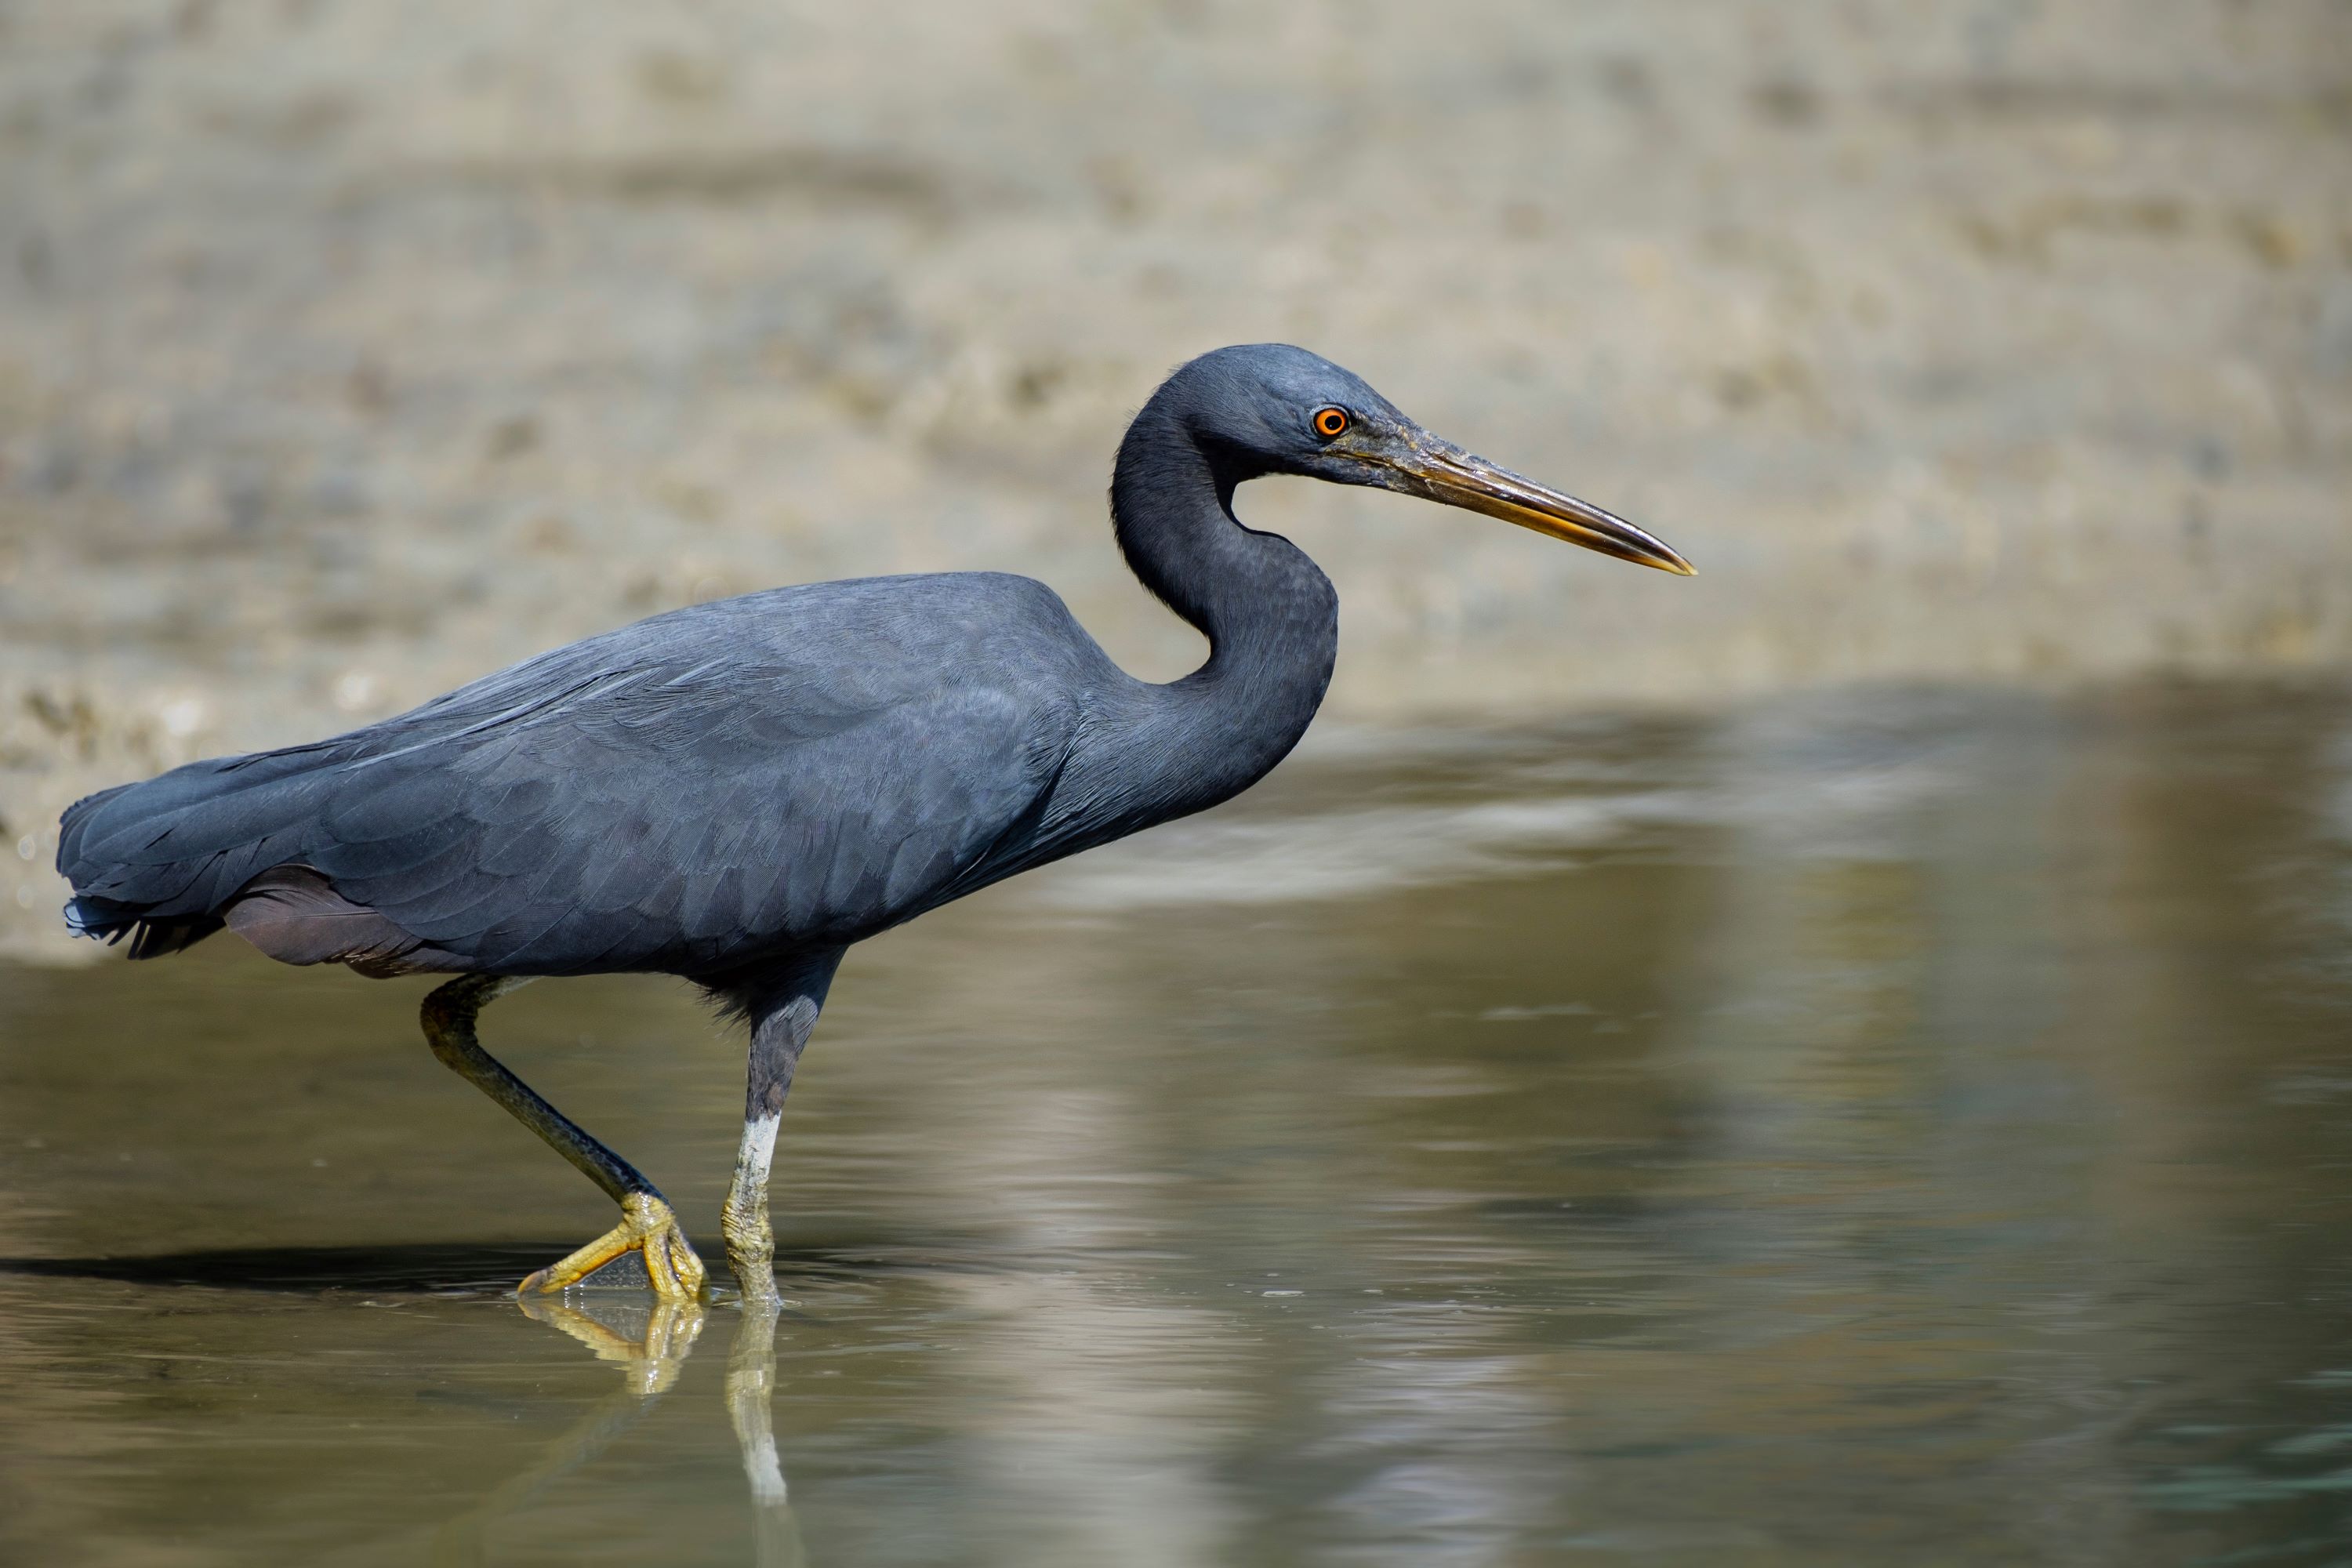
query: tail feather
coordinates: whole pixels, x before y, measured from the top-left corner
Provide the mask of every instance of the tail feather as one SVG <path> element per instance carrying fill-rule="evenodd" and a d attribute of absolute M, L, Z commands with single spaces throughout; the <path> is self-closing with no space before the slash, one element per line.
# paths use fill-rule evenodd
<path fill-rule="evenodd" d="M 301 854 L 301 825 L 310 804 L 309 774 L 332 757 L 316 746 L 194 763 L 150 780 L 98 792 L 72 805 L 62 816 L 57 868 L 75 889 L 64 913 L 70 931 L 110 943 L 130 940 L 129 956 L 142 960 L 181 951 L 224 928 L 223 910 L 257 875 Z"/>
<path fill-rule="evenodd" d="M 207 916 L 195 919 L 174 921 L 142 921 L 132 938 L 128 955 L 133 961 L 163 956 L 184 951 L 225 928 L 222 919 Z"/>
<path fill-rule="evenodd" d="M 65 920 L 70 932 L 114 945 L 130 939 L 129 957 L 136 961 L 184 951 L 223 928 L 224 921 L 210 914 L 175 919 L 148 919 L 131 908 L 79 894 L 65 905 Z"/>
<path fill-rule="evenodd" d="M 152 779 L 100 792 L 70 806 L 60 820 L 59 868 L 71 877 L 77 866 L 144 868 L 180 864 L 195 856 L 229 849 L 282 830 L 308 802 L 312 776 L 337 758 L 323 747 L 307 747 L 208 760 L 184 765 Z"/>

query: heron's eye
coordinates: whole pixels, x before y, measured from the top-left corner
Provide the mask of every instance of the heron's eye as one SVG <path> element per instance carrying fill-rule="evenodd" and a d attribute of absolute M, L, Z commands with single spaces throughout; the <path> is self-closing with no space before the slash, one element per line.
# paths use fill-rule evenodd
<path fill-rule="evenodd" d="M 1346 410 L 1334 406 L 1327 406 L 1315 413 L 1311 421 L 1313 428 L 1318 436 L 1327 440 L 1339 437 L 1348 429 L 1350 422 Z"/>

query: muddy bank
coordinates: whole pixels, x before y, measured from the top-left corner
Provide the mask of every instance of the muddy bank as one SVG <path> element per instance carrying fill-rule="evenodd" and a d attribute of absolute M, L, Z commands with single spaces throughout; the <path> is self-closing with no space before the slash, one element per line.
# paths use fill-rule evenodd
<path fill-rule="evenodd" d="M 389 712 L 536 648 L 690 600 L 830 575 L 990 565 L 1045 577 L 1131 666 L 1172 675 L 1197 646 L 1132 588 L 1108 544 L 1100 493 L 1120 422 L 1170 363 L 1221 342 L 1282 337 L 1349 363 L 1434 428 L 1652 525 L 1702 567 L 1680 583 L 1400 500 L 1271 483 L 1244 495 L 1245 516 L 1298 536 L 1340 583 L 1347 619 L 1336 712 L 1359 721 L 1629 700 L 1715 700 L 1800 682 L 1914 677 L 2064 679 L 2140 670 L 2299 668 L 2352 658 L 2352 32 L 2336 5 L 1528 5 L 809 7 L 722 3 L 643 16 L 436 3 L 401 6 L 99 4 L 0 10 L 0 942 L 41 945 L 61 890 L 47 871 L 56 810 L 79 792 L 190 757 L 289 741 Z"/>

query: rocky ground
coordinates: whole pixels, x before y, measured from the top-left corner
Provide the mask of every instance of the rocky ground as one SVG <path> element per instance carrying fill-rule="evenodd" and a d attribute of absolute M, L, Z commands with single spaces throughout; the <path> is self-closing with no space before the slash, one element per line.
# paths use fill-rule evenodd
<path fill-rule="evenodd" d="M 54 816 L 77 794 L 198 755 L 284 742 L 394 711 L 514 657 L 664 607 L 776 583 L 914 569 L 1002 566 L 1045 577 L 1132 667 L 1173 675 L 1198 648 L 1126 580 L 1101 519 L 1108 453 L 1124 417 L 1171 363 L 1222 342 L 1287 338 L 1356 367 L 1437 431 L 1635 517 L 1700 564 L 1683 583 L 1402 500 L 1284 482 L 1244 494 L 1250 521 L 1292 532 L 1332 570 L 1347 609 L 1336 712 L 1362 721 L 1727 697 L 1797 682 L 2304 668 L 2352 657 L 2352 11 L 2338 0 L 1727 4 L 1147 4 L 814 6 L 738 0 L 664 5 L 77 2 L 0 5 L 0 946 L 55 952 Z"/>

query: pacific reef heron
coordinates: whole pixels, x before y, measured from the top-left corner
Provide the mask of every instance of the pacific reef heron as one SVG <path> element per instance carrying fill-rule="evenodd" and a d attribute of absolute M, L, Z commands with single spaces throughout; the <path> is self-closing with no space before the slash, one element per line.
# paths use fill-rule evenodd
<path fill-rule="evenodd" d="M 532 977 L 637 971 L 687 977 L 751 1025 L 745 1121 L 723 1226 L 730 1262 L 747 1297 L 774 1298 L 767 1186 L 782 1104 L 845 950 L 857 942 L 1012 875 L 1223 802 L 1266 774 L 1300 740 L 1333 675 L 1339 616 L 1334 585 L 1292 542 L 1244 525 L 1232 509 L 1237 485 L 1267 473 L 1383 488 L 1474 510 L 1633 563 L 1689 575 L 1682 556 L 1638 527 L 1433 437 L 1355 374 L 1296 346 L 1225 347 L 1180 366 L 1136 415 L 1118 450 L 1108 501 L 1118 545 L 1141 584 L 1208 639 L 1206 663 L 1164 686 L 1123 672 L 1042 583 L 993 573 L 906 575 L 784 587 L 669 612 L 528 659 L 394 718 L 314 743 L 196 763 L 81 800 L 64 814 L 58 865 L 75 890 L 66 916 L 77 932 L 130 942 L 134 960 L 179 951 L 225 927 L 289 964 L 341 962 L 365 974 L 450 973 L 421 1010 L 431 1049 L 599 1184 L 622 1210 L 612 1231 L 522 1281 L 523 1291 L 561 1289 L 634 1249 L 663 1298 L 698 1295 L 705 1272 L 671 1208 L 646 1176 L 563 1116 L 482 1048 L 475 1026 L 486 1003 Z"/>

